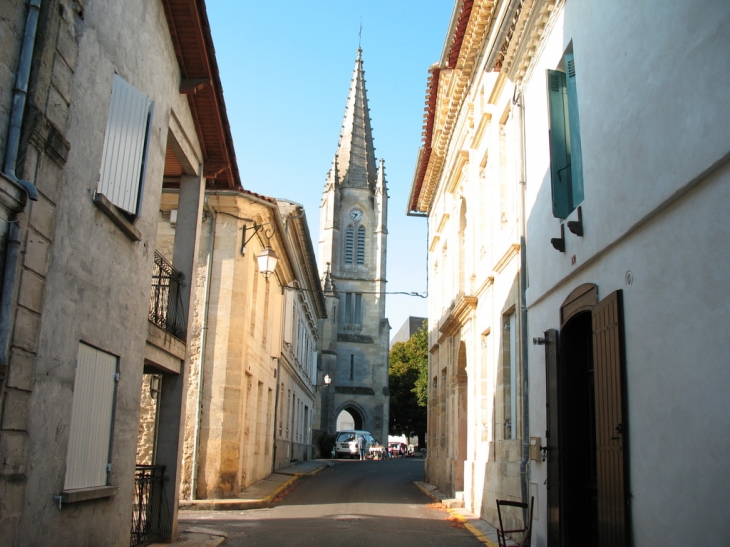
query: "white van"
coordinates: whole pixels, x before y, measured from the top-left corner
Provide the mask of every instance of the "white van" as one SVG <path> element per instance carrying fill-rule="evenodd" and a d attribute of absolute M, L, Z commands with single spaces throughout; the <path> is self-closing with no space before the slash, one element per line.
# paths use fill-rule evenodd
<path fill-rule="evenodd" d="M 337 458 L 350 457 L 359 458 L 358 447 L 357 441 L 361 434 L 366 440 L 365 453 L 368 454 L 370 446 L 375 445 L 375 440 L 369 431 L 359 430 L 345 430 L 336 433 L 335 446 L 335 450 Z"/>

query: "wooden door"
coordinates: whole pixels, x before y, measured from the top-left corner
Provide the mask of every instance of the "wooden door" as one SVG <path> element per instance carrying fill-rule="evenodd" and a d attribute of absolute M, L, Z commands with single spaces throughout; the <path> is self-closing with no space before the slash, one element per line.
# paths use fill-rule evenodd
<path fill-rule="evenodd" d="M 547 448 L 547 491 L 548 513 L 548 547 L 559 547 L 561 538 L 560 529 L 560 462 L 559 439 L 559 394 L 558 357 L 558 331 L 553 328 L 545 332 L 546 380 L 546 403 L 547 425 L 545 444 Z"/>
<path fill-rule="evenodd" d="M 595 398 L 596 444 L 599 547 L 622 547 L 628 544 L 629 499 L 627 473 L 627 430 L 625 400 L 625 363 L 623 350 L 622 291 L 616 291 L 601 300 L 592 311 L 593 337 L 593 351 L 595 378 Z"/>

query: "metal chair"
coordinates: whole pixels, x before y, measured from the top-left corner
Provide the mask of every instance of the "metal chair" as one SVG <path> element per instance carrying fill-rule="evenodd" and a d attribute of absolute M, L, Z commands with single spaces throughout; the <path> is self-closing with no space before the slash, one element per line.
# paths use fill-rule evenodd
<path fill-rule="evenodd" d="M 504 528 L 502 512 L 502 507 L 511 507 L 520 509 L 520 516 L 515 520 L 519 521 L 524 519 L 524 510 L 528 508 L 528 503 L 506 500 L 496 500 L 499 522 L 499 528 L 497 531 L 499 547 L 530 547 L 533 515 L 534 497 L 532 497 L 529 506 L 527 521 L 523 523 L 523 528 L 506 529 Z M 508 534 L 516 534 L 518 533 L 522 534 L 521 540 L 515 543 L 511 538 L 507 537 Z"/>

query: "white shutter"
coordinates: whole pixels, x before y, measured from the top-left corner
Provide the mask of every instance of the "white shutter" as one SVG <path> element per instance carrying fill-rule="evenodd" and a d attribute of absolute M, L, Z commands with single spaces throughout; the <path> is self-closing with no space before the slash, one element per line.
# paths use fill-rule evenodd
<path fill-rule="evenodd" d="M 137 214 L 146 148 L 148 127 L 151 120 L 150 110 L 151 104 L 149 98 L 143 93 L 117 75 L 114 76 L 109 114 L 105 137 L 98 191 L 103 194 L 116 206 L 131 214 Z"/>
<path fill-rule="evenodd" d="M 293 316 L 294 299 L 292 295 L 292 291 L 285 291 L 285 307 L 284 330 L 283 337 L 285 343 L 292 344 Z"/>
<path fill-rule="evenodd" d="M 107 485 L 107 465 L 109 461 L 110 444 L 117 364 L 117 358 L 80 342 L 77 360 L 67 458 L 65 489 L 73 489 L 97 486 Z"/>

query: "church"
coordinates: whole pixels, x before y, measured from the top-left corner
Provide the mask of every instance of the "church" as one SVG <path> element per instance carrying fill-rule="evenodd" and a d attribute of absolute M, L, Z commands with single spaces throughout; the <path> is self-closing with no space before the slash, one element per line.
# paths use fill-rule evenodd
<path fill-rule="evenodd" d="M 318 264 L 326 301 L 327 318 L 321 320 L 321 344 L 318 367 L 318 384 L 324 384 L 326 375 L 331 383 L 318 391 L 319 420 L 313 426 L 331 435 L 340 427 L 368 430 L 379 442 L 386 443 L 389 430 L 388 362 L 390 327 L 385 313 L 387 235 L 387 189 L 383 159 L 376 162 L 363 68 L 362 50 L 358 48 L 341 134 L 332 167 L 327 176 L 321 203 Z"/>

